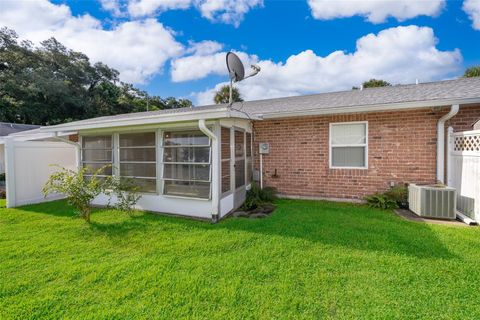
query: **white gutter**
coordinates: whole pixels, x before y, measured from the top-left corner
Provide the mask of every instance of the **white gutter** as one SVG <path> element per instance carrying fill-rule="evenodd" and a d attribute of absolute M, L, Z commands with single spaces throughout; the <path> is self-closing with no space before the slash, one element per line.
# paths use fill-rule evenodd
<path fill-rule="evenodd" d="M 226 108 L 214 108 L 206 110 L 201 110 L 195 111 L 194 107 L 192 111 L 176 112 L 135 116 L 115 118 L 115 116 L 110 117 L 86 120 L 58 125 L 53 126 L 43 127 L 39 130 L 42 132 L 75 131 L 91 129 L 106 128 L 141 125 L 193 121 L 226 118 L 248 118 L 244 113 Z"/>
<path fill-rule="evenodd" d="M 444 184 L 445 168 L 445 122 L 450 119 L 457 114 L 459 110 L 459 105 L 457 104 L 452 105 L 450 110 L 447 114 L 440 118 L 437 124 L 437 181 Z"/>
<path fill-rule="evenodd" d="M 212 221 L 217 223 L 219 216 L 219 182 L 220 180 L 218 167 L 219 165 L 219 149 L 217 136 L 210 130 L 207 127 L 204 119 L 200 119 L 198 122 L 198 126 L 200 130 L 212 140 L 212 152 L 211 171 L 212 173 L 211 177 L 212 199 Z"/>
<path fill-rule="evenodd" d="M 474 220 L 466 216 L 457 210 L 456 209 L 456 214 L 457 218 L 463 222 L 468 225 L 477 225 L 477 222 Z"/>

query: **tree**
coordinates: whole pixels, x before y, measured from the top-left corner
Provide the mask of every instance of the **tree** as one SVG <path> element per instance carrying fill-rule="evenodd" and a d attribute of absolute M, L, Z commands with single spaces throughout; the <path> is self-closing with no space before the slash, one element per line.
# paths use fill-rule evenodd
<path fill-rule="evenodd" d="M 0 121 L 45 125 L 49 125 L 95 117 L 125 113 L 191 106 L 191 101 L 184 99 L 178 100 L 172 97 L 164 99 L 158 96 L 150 96 L 145 92 L 119 80 L 119 72 L 100 62 L 93 64 L 85 54 L 68 49 L 54 38 L 41 42 L 39 46 L 34 46 L 30 41 L 19 41 L 15 31 L 5 28 L 0 28 Z"/>
<path fill-rule="evenodd" d="M 214 97 L 214 103 L 216 104 L 220 104 L 229 103 L 230 87 L 229 85 L 224 85 L 217 91 Z M 233 86 L 232 94 L 232 98 L 233 102 L 240 102 L 244 101 L 238 89 L 234 87 Z"/>
<path fill-rule="evenodd" d="M 464 74 L 464 77 L 480 77 L 480 66 L 475 66 L 467 69 Z"/>
<path fill-rule="evenodd" d="M 371 79 L 369 80 L 364 82 L 363 84 L 363 88 L 368 88 L 381 87 L 385 87 L 390 86 L 392 85 L 388 82 L 384 80 L 376 79 Z"/>

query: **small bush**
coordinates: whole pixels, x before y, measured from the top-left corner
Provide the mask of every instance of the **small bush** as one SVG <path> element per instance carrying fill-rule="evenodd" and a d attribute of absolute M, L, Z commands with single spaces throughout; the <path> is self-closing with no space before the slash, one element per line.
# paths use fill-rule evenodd
<path fill-rule="evenodd" d="M 406 186 L 404 185 L 398 185 L 394 187 L 384 193 L 387 197 L 395 201 L 399 207 L 403 208 L 408 207 L 408 190 Z"/>
<path fill-rule="evenodd" d="M 58 166 L 59 170 L 51 175 L 48 180 L 43 189 L 45 197 L 51 193 L 58 193 L 66 196 L 69 204 L 75 207 L 79 216 L 87 222 L 90 222 L 91 207 L 90 206 L 92 200 L 99 195 L 104 192 L 108 185 L 110 179 L 101 178 L 97 177 L 109 166 L 107 165 L 95 171 L 89 167 L 81 168 L 78 170 L 74 170 L 68 169 Z"/>
<path fill-rule="evenodd" d="M 252 183 L 250 190 L 248 190 L 246 195 L 246 199 L 242 207 L 242 209 L 247 211 L 252 210 L 264 204 L 271 203 L 277 199 L 277 193 L 275 188 L 270 187 L 266 187 L 262 189 L 256 184 Z"/>
<path fill-rule="evenodd" d="M 112 178 L 110 182 L 109 188 L 104 192 L 110 196 L 108 204 L 109 208 L 111 205 L 112 196 L 115 195 L 116 201 L 113 207 L 118 210 L 123 211 L 130 215 L 131 215 L 134 210 L 136 204 L 141 197 L 138 192 L 140 188 L 135 184 L 133 179 L 117 178 Z"/>
<path fill-rule="evenodd" d="M 0 199 L 6 199 L 6 191 L 2 189 L 0 189 Z"/>
<path fill-rule="evenodd" d="M 385 194 L 376 194 L 374 195 L 365 197 L 365 201 L 366 200 L 369 207 L 373 208 L 384 209 L 382 210 L 394 209 L 398 208 L 398 206 L 397 202 L 389 197 Z"/>

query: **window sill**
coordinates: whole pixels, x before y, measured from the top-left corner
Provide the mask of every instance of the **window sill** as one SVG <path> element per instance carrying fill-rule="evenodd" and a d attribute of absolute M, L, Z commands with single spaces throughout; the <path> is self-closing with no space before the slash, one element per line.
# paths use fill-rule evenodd
<path fill-rule="evenodd" d="M 341 169 L 350 170 L 368 170 L 368 167 L 329 167 L 329 169 L 334 170 L 343 170 Z"/>

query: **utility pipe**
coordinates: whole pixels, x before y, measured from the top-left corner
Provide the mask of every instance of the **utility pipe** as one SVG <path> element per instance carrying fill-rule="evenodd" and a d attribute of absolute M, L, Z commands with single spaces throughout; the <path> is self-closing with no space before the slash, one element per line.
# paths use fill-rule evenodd
<path fill-rule="evenodd" d="M 452 105 L 450 111 L 445 115 L 440 118 L 437 124 L 437 182 L 444 183 L 445 156 L 445 122 L 450 119 L 458 113 L 459 109 L 459 104 L 454 104 L 456 105 Z"/>
<path fill-rule="evenodd" d="M 212 167 L 212 177 L 211 181 L 212 191 L 212 221 L 217 222 L 219 218 L 219 175 L 218 168 L 219 164 L 218 149 L 217 136 L 209 129 L 207 127 L 204 119 L 200 119 L 198 122 L 198 126 L 200 130 L 212 140 L 212 159 L 211 163 Z"/>
<path fill-rule="evenodd" d="M 259 176 L 260 180 L 260 189 L 263 189 L 263 155 L 264 154 L 260 153 L 260 178 Z"/>

